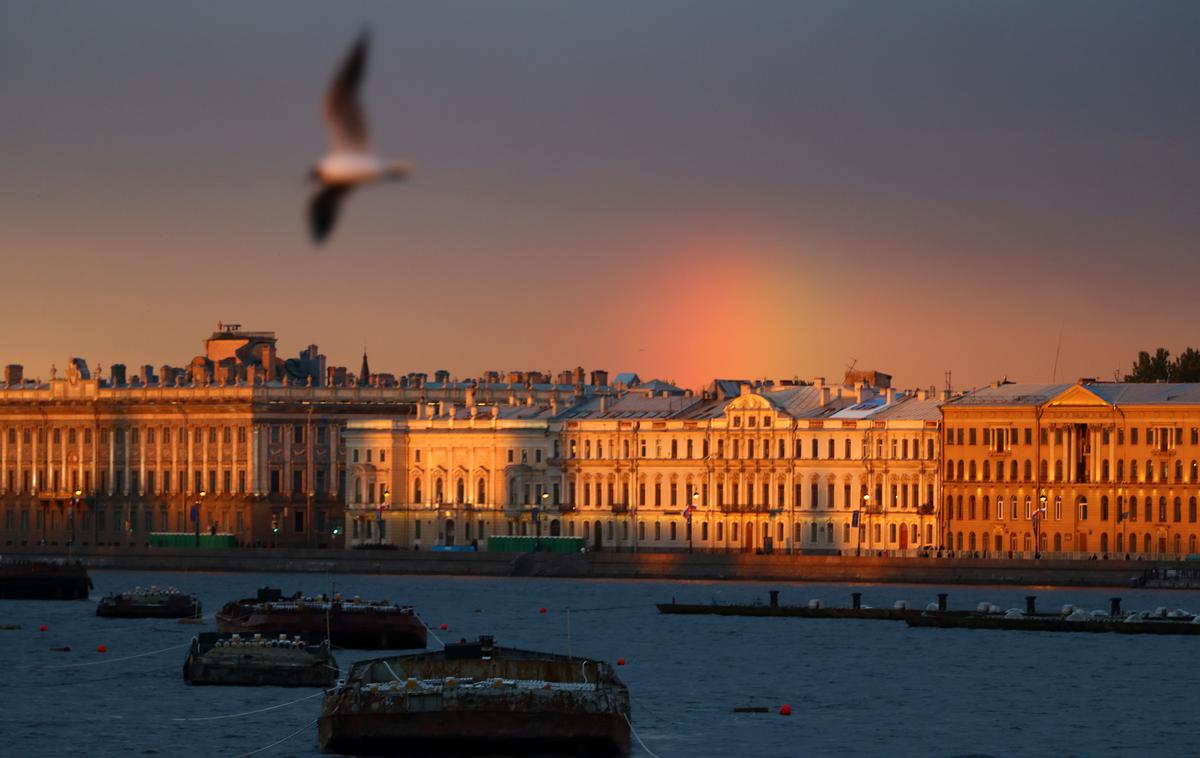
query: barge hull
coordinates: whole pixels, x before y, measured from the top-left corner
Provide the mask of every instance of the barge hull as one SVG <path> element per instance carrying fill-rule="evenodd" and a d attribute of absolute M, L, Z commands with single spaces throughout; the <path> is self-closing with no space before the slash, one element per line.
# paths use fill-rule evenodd
<path fill-rule="evenodd" d="M 466 712 L 415 712 L 407 713 L 324 715 L 319 719 L 318 737 L 321 748 L 325 751 L 363 755 L 626 755 L 629 751 L 629 725 L 616 714 L 584 713 L 555 714 L 542 712 L 472 711 Z"/>

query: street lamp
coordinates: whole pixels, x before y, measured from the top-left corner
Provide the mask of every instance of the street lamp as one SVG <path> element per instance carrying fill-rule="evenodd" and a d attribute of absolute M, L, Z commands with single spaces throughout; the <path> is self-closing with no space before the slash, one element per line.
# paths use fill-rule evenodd
<path fill-rule="evenodd" d="M 383 493 L 383 501 L 377 509 L 377 543 L 381 548 L 383 536 L 383 511 L 390 507 L 389 501 L 390 495 L 390 491 L 385 489 Z"/>
<path fill-rule="evenodd" d="M 70 539 L 69 546 L 73 546 L 76 537 L 75 528 L 75 511 L 80 502 L 81 490 L 75 489 L 73 497 L 68 507 L 68 522 L 70 529 Z"/>
<path fill-rule="evenodd" d="M 863 504 L 862 515 L 857 531 L 857 538 L 856 555 L 861 555 L 861 539 L 863 531 L 867 530 L 866 517 L 869 512 L 870 494 L 865 492 L 862 496 Z M 868 531 L 868 538 L 870 541 L 870 535 Z"/>
<path fill-rule="evenodd" d="M 192 505 L 192 516 L 194 524 L 195 547 L 200 548 L 200 528 L 201 512 L 203 499 L 206 495 L 206 491 L 202 490 L 198 493 L 198 500 Z"/>
<path fill-rule="evenodd" d="M 1040 522 L 1045 517 L 1046 511 L 1047 496 L 1043 490 L 1039 496 L 1039 509 L 1033 515 L 1033 520 L 1035 559 L 1040 558 Z"/>
<path fill-rule="evenodd" d="M 692 512 L 696 510 L 700 495 L 698 491 L 694 491 L 692 495 L 692 500 L 686 512 L 686 527 L 688 535 L 689 549 L 689 553 L 693 553 L 693 545 Z"/>

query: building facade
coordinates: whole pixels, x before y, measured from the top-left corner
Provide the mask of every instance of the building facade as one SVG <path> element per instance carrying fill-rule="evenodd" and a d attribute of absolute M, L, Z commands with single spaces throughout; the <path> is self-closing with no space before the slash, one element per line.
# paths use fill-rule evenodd
<path fill-rule="evenodd" d="M 1174 558 L 1197 553 L 1197 499 L 1200 495 L 1200 385 L 1103 383 L 1084 380 L 1076 384 L 999 384 L 972 392 L 944 405 L 944 540 L 949 549 L 971 553 L 1088 557 L 1121 556 Z"/>
<path fill-rule="evenodd" d="M 821 379 L 811 385 L 716 382 L 699 396 L 657 383 L 590 395 L 565 406 L 538 405 L 532 397 L 523 404 L 426 405 L 416 418 L 352 421 L 345 432 L 352 470 L 350 511 L 356 515 L 349 546 L 388 543 L 403 547 L 461 545 L 491 534 L 577 536 L 593 549 L 851 552 L 913 552 L 937 542 L 935 503 L 939 502 L 940 400 L 927 393 L 898 393 L 881 386 L 828 386 Z"/>
<path fill-rule="evenodd" d="M 407 418 L 429 403 L 461 404 L 469 397 L 516 404 L 516 397 L 552 405 L 595 392 L 581 368 L 562 373 L 554 384 L 544 372 L 510 372 L 505 383 L 497 371 L 480 380 L 458 381 L 439 371 L 431 382 L 425 374 L 370 374 L 365 357 L 359 375 L 328 365 L 314 344 L 287 361 L 276 355 L 276 335 L 220 323 L 200 354 L 185 366 L 143 366 L 131 376 L 121 364 L 112 366 L 106 378 L 76 357 L 61 377 L 52 369 L 49 381 L 27 380 L 20 365 L 8 365 L 0 392 L 0 545 L 54 545 L 143 546 L 157 534 L 212 533 L 227 535 L 239 546 L 342 546 L 348 465 L 343 431 L 351 418 Z M 593 371 L 590 380 L 608 382 L 605 372 Z"/>

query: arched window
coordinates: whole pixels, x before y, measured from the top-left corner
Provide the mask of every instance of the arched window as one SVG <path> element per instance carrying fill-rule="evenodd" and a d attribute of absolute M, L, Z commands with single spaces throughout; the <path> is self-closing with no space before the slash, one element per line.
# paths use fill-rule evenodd
<path fill-rule="evenodd" d="M 1055 462 L 1055 468 L 1054 481 L 1059 482 L 1063 481 L 1063 462 L 1060 460 Z"/>
<path fill-rule="evenodd" d="M 1101 461 L 1101 482 L 1108 482 L 1110 475 L 1110 465 L 1108 459 Z"/>
<path fill-rule="evenodd" d="M 968 499 L 968 517 L 972 520 L 976 519 L 977 513 L 976 506 L 977 504 L 975 495 L 970 495 Z"/>
<path fill-rule="evenodd" d="M 989 497 L 985 495 L 982 497 L 981 504 L 981 517 L 984 521 L 989 519 Z"/>
<path fill-rule="evenodd" d="M 1048 480 L 1048 463 L 1046 459 L 1041 459 L 1039 466 L 1039 478 L 1044 481 Z"/>
<path fill-rule="evenodd" d="M 1032 462 L 1029 458 L 1024 461 L 1023 474 L 1023 479 L 1028 482 L 1032 480 Z"/>
<path fill-rule="evenodd" d="M 969 462 L 969 481 L 977 481 L 977 463 L 973 460 Z"/>
<path fill-rule="evenodd" d="M 748 459 L 753 459 L 755 452 L 755 444 L 754 440 L 748 440 L 746 448 L 747 452 L 746 457 Z M 735 450 L 737 444 L 735 441 Z"/>
<path fill-rule="evenodd" d="M 438 477 L 435 481 L 435 503 L 441 504 L 444 500 L 444 482 L 442 478 Z"/>
<path fill-rule="evenodd" d="M 1139 468 L 1137 460 L 1130 460 L 1130 480 L 1135 482 L 1139 480 Z"/>
<path fill-rule="evenodd" d="M 1102 495 L 1101 500 L 1100 521 L 1109 521 L 1109 499 L 1107 495 Z"/>
<path fill-rule="evenodd" d="M 1174 481 L 1178 483 L 1183 481 L 1183 465 L 1182 460 L 1176 459 L 1174 466 Z"/>
<path fill-rule="evenodd" d="M 1195 555 L 1197 551 L 1197 538 L 1194 534 L 1189 536 L 1188 547 L 1188 553 L 1191 555 Z"/>
<path fill-rule="evenodd" d="M 517 490 L 517 481 L 515 478 L 509 480 L 508 486 L 509 492 L 509 504 L 517 504 L 518 493 Z"/>
<path fill-rule="evenodd" d="M 465 482 L 462 478 L 458 478 L 456 482 L 456 498 L 455 502 L 460 503 L 465 502 Z"/>
<path fill-rule="evenodd" d="M 1173 552 L 1177 557 L 1181 552 L 1182 548 L 1181 539 L 1181 535 L 1175 534 L 1173 538 Z"/>
<path fill-rule="evenodd" d="M 947 462 L 946 469 L 947 479 L 953 481 L 954 479 L 954 460 L 948 460 Z"/>
<path fill-rule="evenodd" d="M 1108 553 L 1109 545 L 1109 537 L 1107 533 L 1101 533 L 1100 538 L 1100 547 L 1101 553 L 1106 555 Z"/>
<path fill-rule="evenodd" d="M 416 477 L 413 482 L 413 502 L 418 503 L 422 503 L 422 482 L 420 477 Z"/>
<path fill-rule="evenodd" d="M 1196 483 L 1198 478 L 1198 464 L 1196 460 L 1192 460 L 1190 465 L 1189 474 L 1189 482 Z"/>
<path fill-rule="evenodd" d="M 1053 543 L 1054 547 L 1053 548 L 1054 552 L 1058 553 L 1062 551 L 1062 537 L 1060 533 L 1055 533 Z"/>
<path fill-rule="evenodd" d="M 477 494 L 476 501 L 478 504 L 482 504 L 486 503 L 486 486 L 485 479 L 481 477 L 477 483 Z"/>
<path fill-rule="evenodd" d="M 1017 481 L 1018 477 L 1018 463 L 1014 458 L 1010 464 L 1010 474 L 1009 479 L 1012 481 Z"/>
<path fill-rule="evenodd" d="M 982 467 L 982 479 L 985 481 L 991 481 L 991 470 L 990 461 L 984 460 Z"/>
<path fill-rule="evenodd" d="M 1173 501 L 1173 521 L 1179 524 L 1182 520 L 1182 502 L 1180 497 L 1175 497 Z"/>
<path fill-rule="evenodd" d="M 1165 523 L 1167 520 L 1167 502 L 1166 498 L 1160 496 L 1159 500 L 1158 519 L 1160 523 Z"/>
<path fill-rule="evenodd" d="M 927 441 L 927 459 L 932 460 L 934 457 L 934 452 L 935 450 L 934 445 L 934 441 L 931 439 Z"/>
<path fill-rule="evenodd" d="M 1189 523 L 1196 523 L 1197 519 L 1197 498 L 1193 496 L 1189 498 L 1188 509 L 1188 519 Z"/>
<path fill-rule="evenodd" d="M 1152 553 L 1152 540 L 1150 534 L 1146 534 L 1143 538 L 1143 552 L 1147 554 Z"/>

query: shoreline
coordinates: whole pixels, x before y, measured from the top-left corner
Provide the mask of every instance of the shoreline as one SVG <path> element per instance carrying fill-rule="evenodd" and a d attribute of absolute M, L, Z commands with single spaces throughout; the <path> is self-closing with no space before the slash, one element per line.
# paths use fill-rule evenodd
<path fill-rule="evenodd" d="M 1175 561 L 966 558 L 906 558 L 866 556 L 760 555 L 741 553 L 633 553 L 597 552 L 582 554 L 522 553 L 458 553 L 282 549 L 84 548 L 68 551 L 62 546 L 6 548 L 0 554 L 5 558 L 77 560 L 94 569 L 213 571 L 241 573 L 274 572 L 563 578 L 568 579 L 617 579 L 937 584 L 948 585 L 1035 585 L 1065 587 L 1132 587 L 1149 569 L 1197 569 L 1195 562 Z"/>

